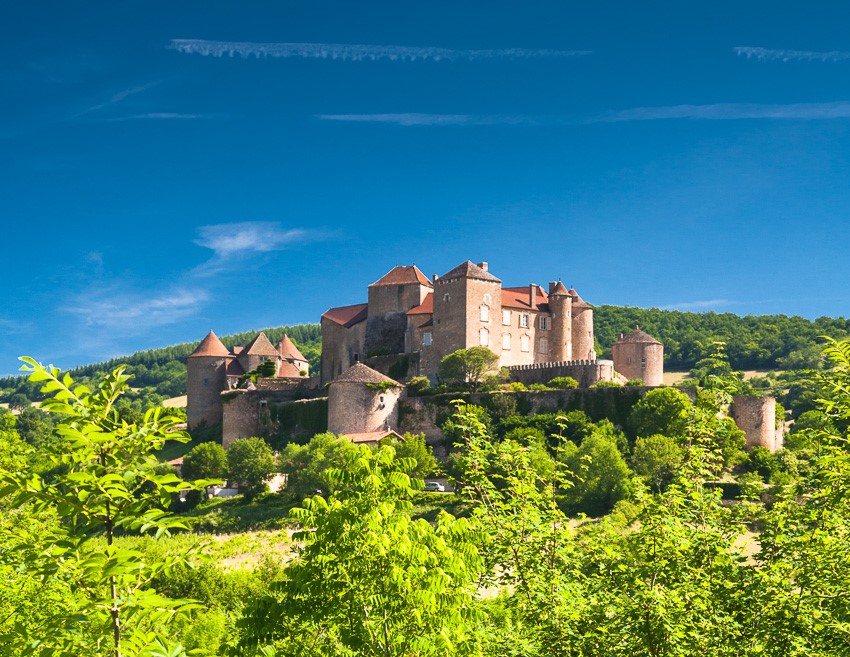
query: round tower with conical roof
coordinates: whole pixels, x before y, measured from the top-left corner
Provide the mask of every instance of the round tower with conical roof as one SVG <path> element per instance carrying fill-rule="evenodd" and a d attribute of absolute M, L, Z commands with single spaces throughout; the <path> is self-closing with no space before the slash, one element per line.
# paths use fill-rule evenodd
<path fill-rule="evenodd" d="M 615 371 L 630 379 L 641 379 L 646 386 L 660 386 L 663 382 L 663 344 L 637 327 L 636 329 L 627 335 L 621 333 L 619 338 L 612 347 L 612 357 Z"/>
<path fill-rule="evenodd" d="M 226 370 L 228 362 L 232 359 L 232 354 L 211 330 L 187 359 L 187 425 L 190 430 L 204 424 L 211 426 L 221 422 L 223 411 L 221 399 L 221 392 L 226 389 Z"/>
<path fill-rule="evenodd" d="M 595 344 L 593 322 L 593 309 L 578 294 L 572 287 L 568 290 L 568 294 L 571 298 L 571 306 L 572 324 L 571 328 L 572 340 L 572 360 L 596 360 Z"/>
<path fill-rule="evenodd" d="M 572 359 L 572 299 L 561 280 L 549 283 L 548 304 L 552 317 L 549 350 L 549 358 L 550 362 L 568 361 Z"/>
<path fill-rule="evenodd" d="M 357 363 L 330 382 L 328 389 L 328 430 L 333 433 L 344 434 L 379 431 L 398 428 L 398 401 L 404 389 L 403 385 L 361 363 Z"/>

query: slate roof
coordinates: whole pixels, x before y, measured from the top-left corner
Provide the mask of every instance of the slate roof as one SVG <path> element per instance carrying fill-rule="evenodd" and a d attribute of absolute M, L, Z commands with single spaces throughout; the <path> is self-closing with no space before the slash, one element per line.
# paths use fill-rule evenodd
<path fill-rule="evenodd" d="M 394 285 L 414 284 L 416 283 L 430 287 L 434 287 L 431 282 L 415 265 L 410 266 L 396 266 L 377 281 L 369 286 Z"/>
<path fill-rule="evenodd" d="M 194 351 L 188 357 L 196 357 L 211 356 L 224 357 L 231 356 L 230 352 L 219 339 L 212 330 L 211 330 Z"/>
<path fill-rule="evenodd" d="M 264 332 L 260 332 L 254 340 L 246 346 L 242 353 L 245 355 L 254 355 L 277 356 L 278 352 L 268 339 Z"/>
<path fill-rule="evenodd" d="M 279 344 L 278 349 L 279 352 L 284 359 L 288 358 L 292 358 L 292 359 L 306 362 L 307 360 L 297 348 L 288 335 L 284 335 Z"/>
<path fill-rule="evenodd" d="M 527 285 L 523 287 L 502 288 L 501 301 L 502 307 L 525 310 L 536 310 L 542 312 L 549 312 L 548 299 L 547 293 L 538 285 L 535 298 L 535 302 L 533 307 L 529 305 L 529 290 Z"/>
<path fill-rule="evenodd" d="M 645 332 L 639 329 L 639 327 L 629 334 L 619 338 L 616 342 L 616 344 L 625 343 L 641 343 L 662 344 L 662 343 Z"/>
<path fill-rule="evenodd" d="M 447 280 L 459 278 L 469 278 L 494 282 L 501 282 L 501 280 L 470 261 L 466 261 L 451 270 L 439 278 Z"/>
<path fill-rule="evenodd" d="M 433 314 L 433 307 L 434 305 L 433 292 L 427 294 L 420 305 L 413 308 L 405 313 L 409 315 Z"/>
<path fill-rule="evenodd" d="M 361 383 L 365 384 L 370 383 L 383 383 L 388 382 L 400 387 L 403 385 L 396 381 L 365 365 L 360 361 L 331 381 L 331 385 L 336 383 L 347 382 Z"/>
<path fill-rule="evenodd" d="M 368 304 L 357 304 L 355 305 L 332 308 L 327 311 L 322 315 L 322 319 L 326 319 L 343 327 L 348 328 L 366 319 L 368 310 Z"/>

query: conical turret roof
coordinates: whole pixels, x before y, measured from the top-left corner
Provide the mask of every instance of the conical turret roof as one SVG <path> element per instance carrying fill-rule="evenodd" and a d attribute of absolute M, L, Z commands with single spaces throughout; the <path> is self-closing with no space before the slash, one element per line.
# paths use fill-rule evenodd
<path fill-rule="evenodd" d="M 247 346 L 242 350 L 241 355 L 254 355 L 277 356 L 278 352 L 268 339 L 264 332 L 260 332 L 256 338 Z"/>
<path fill-rule="evenodd" d="M 401 384 L 394 380 L 367 366 L 360 361 L 331 381 L 331 384 L 347 382 L 368 384 L 373 383 L 391 383 L 401 387 Z"/>
<path fill-rule="evenodd" d="M 202 357 L 207 356 L 220 357 L 233 355 L 229 351 L 212 330 L 211 330 L 198 346 L 188 357 Z"/>
<path fill-rule="evenodd" d="M 575 289 L 571 287 L 567 292 L 572 298 L 572 307 L 585 307 L 590 308 L 591 306 L 584 301 L 579 295 Z"/>
<path fill-rule="evenodd" d="M 284 335 L 279 344 L 279 352 L 283 358 L 290 358 L 295 360 L 306 361 L 306 359 L 297 348 L 288 335 Z"/>
<path fill-rule="evenodd" d="M 548 296 L 565 295 L 569 295 L 568 291 L 562 282 L 559 280 L 552 291 Z"/>
<path fill-rule="evenodd" d="M 662 344 L 662 343 L 637 327 L 634 331 L 618 339 L 616 343 L 641 343 Z"/>

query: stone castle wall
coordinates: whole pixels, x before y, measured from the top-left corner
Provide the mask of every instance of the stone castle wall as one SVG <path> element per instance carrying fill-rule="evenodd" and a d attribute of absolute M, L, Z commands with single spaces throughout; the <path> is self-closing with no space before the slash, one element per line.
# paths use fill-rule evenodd
<path fill-rule="evenodd" d="M 552 363 L 538 363 L 508 367 L 512 381 L 520 382 L 526 385 L 535 384 L 544 384 L 556 377 L 571 377 L 578 381 L 580 387 L 587 388 L 601 381 L 614 381 L 614 366 L 613 361 L 605 360 L 575 360 Z"/>
<path fill-rule="evenodd" d="M 572 358 L 578 360 L 595 359 L 595 341 L 593 329 L 593 310 L 589 307 L 577 307 L 573 305 L 571 310 L 572 314 L 572 323 L 571 327 L 572 335 Z"/>
<path fill-rule="evenodd" d="M 784 443 L 782 427 L 776 428 L 776 399 L 769 397 L 735 396 L 729 410 L 730 417 L 734 419 L 737 425 L 745 434 L 748 448 L 758 446 L 763 447 L 773 452 L 782 448 Z"/>
<path fill-rule="evenodd" d="M 379 431 L 388 428 L 396 428 L 398 423 L 398 400 L 403 391 L 402 387 L 395 386 L 384 390 L 376 390 L 363 383 L 357 382 L 340 381 L 330 384 L 328 394 L 328 430 L 334 433 L 349 433 Z"/>
<path fill-rule="evenodd" d="M 187 424 L 189 429 L 193 429 L 203 424 L 210 426 L 217 424 L 222 421 L 222 410 L 220 394 L 227 387 L 225 374 L 227 360 L 221 357 L 201 356 L 196 356 L 187 359 Z"/>
<path fill-rule="evenodd" d="M 617 342 L 612 347 L 612 357 L 615 371 L 630 379 L 641 379 L 646 386 L 658 386 L 663 384 L 663 345 L 655 343 L 641 342 Z"/>
<path fill-rule="evenodd" d="M 327 383 L 347 369 L 356 362 L 355 358 L 361 361 L 365 359 L 365 351 L 366 321 L 362 321 L 349 328 L 346 328 L 323 318 L 321 322 L 322 330 L 321 379 L 322 384 Z"/>

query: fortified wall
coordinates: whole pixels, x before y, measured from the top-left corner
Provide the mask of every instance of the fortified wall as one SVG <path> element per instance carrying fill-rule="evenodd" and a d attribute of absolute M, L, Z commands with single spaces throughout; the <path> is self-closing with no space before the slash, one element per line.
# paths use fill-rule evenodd
<path fill-rule="evenodd" d="M 601 381 L 611 381 L 615 380 L 614 362 L 610 360 L 573 360 L 548 363 L 535 363 L 508 367 L 512 381 L 520 382 L 526 385 L 535 384 L 544 384 L 556 377 L 570 377 L 576 380 L 581 388 L 587 388 Z"/>

